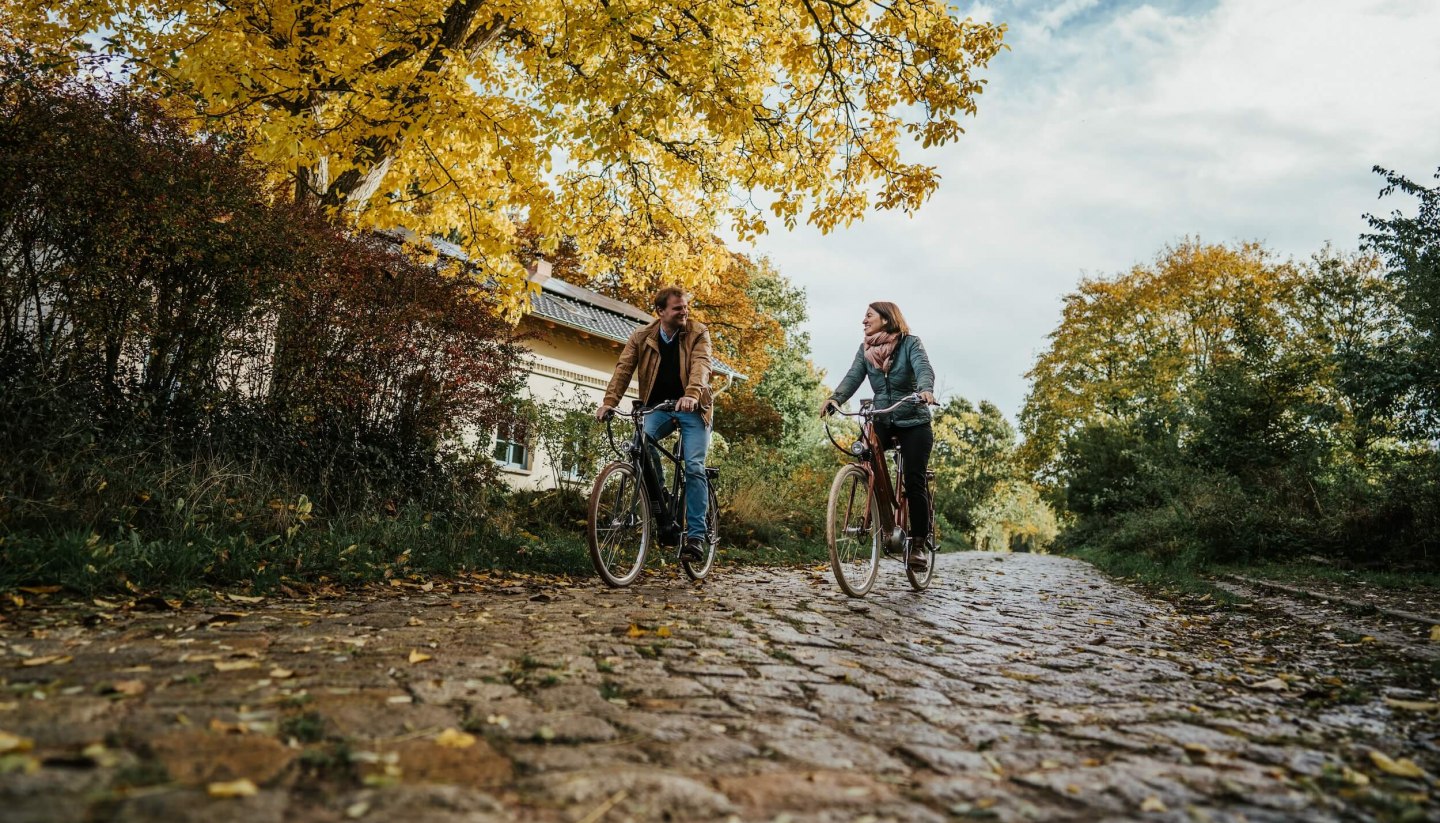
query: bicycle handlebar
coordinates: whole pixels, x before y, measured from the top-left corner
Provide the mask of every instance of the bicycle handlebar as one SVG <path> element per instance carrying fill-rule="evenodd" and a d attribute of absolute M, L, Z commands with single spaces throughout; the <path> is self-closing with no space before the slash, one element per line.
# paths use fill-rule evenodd
<path fill-rule="evenodd" d="M 891 406 L 883 409 L 876 409 L 872 406 L 868 407 L 862 406 L 857 412 L 847 412 L 836 406 L 832 406 L 831 413 L 854 417 L 879 415 L 891 412 L 908 402 L 921 403 L 925 402 L 919 393 L 912 393 L 901 398 Z"/>
<path fill-rule="evenodd" d="M 651 413 L 674 411 L 676 407 L 676 401 L 669 400 L 652 407 L 644 407 L 637 402 L 628 413 L 613 407 L 611 407 L 603 419 L 608 422 L 614 418 L 617 414 L 634 418 L 642 417 Z"/>

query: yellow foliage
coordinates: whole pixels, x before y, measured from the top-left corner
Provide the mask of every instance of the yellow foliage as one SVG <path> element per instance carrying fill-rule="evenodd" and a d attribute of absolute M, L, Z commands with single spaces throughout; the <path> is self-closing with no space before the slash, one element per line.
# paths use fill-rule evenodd
<path fill-rule="evenodd" d="M 641 0 L 619 4 L 579 4 L 550 0 L 453 3 L 434 0 L 381 0 L 343 5 L 286 0 L 0 0 L 10 39 L 45 60 L 67 66 L 104 32 L 107 51 L 180 107 L 193 111 L 197 128 L 249 134 L 255 155 L 275 169 L 276 182 L 347 215 L 359 226 L 452 237 L 518 307 L 528 288 L 514 254 L 518 224 L 532 225 L 551 250 L 563 237 L 575 238 L 586 270 L 613 270 L 627 282 L 673 281 L 697 290 L 719 279 L 730 261 L 714 235 L 724 220 L 743 239 L 763 232 L 770 218 L 792 227 L 802 219 L 826 231 L 860 218 L 869 208 L 915 209 L 936 189 L 936 169 L 900 158 L 903 141 L 935 146 L 959 137 L 962 117 L 973 115 L 985 81 L 976 76 L 1002 48 L 1003 26 L 955 18 L 943 0 L 835 5 L 789 0 L 747 5 Z"/>

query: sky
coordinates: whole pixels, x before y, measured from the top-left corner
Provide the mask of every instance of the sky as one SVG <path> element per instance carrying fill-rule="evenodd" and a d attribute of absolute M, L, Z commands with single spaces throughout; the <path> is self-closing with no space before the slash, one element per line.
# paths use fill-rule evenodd
<path fill-rule="evenodd" d="M 961 16 L 1008 23 L 1008 46 L 982 75 L 989 82 L 964 136 L 948 146 L 911 155 L 938 167 L 944 179 L 934 197 L 914 215 L 877 211 L 860 224 L 825 235 L 807 227 L 788 232 L 778 226 L 745 252 L 770 258 L 784 276 L 807 291 L 813 359 L 832 387 L 848 367 L 860 342 L 860 320 L 869 301 L 892 300 L 899 305 L 936 366 L 938 395 L 992 401 L 1013 420 L 1023 404 L 1028 372 L 1059 320 L 1063 297 L 1084 277 L 1112 275 L 1153 260 L 1168 246 L 1192 237 L 1211 244 L 1257 240 L 1282 256 L 1304 261 L 1329 242 L 1340 250 L 1357 250 L 1365 215 L 1414 206 L 1396 197 L 1376 199 L 1383 182 L 1371 167 L 1382 165 L 1431 186 L 1440 163 L 1440 0 L 1211 0 L 1203 2 L 1108 0 L 994 0 L 961 8 Z"/>

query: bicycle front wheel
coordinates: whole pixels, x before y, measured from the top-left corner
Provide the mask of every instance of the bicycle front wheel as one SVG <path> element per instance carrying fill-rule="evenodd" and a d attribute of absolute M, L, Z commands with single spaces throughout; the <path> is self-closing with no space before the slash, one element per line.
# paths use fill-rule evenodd
<path fill-rule="evenodd" d="M 704 550 L 704 555 L 701 561 L 693 561 L 682 557 L 681 564 L 684 571 L 693 581 L 698 581 L 704 578 L 712 568 L 720 539 L 719 528 L 718 501 L 713 487 L 708 487 L 708 506 L 706 524 L 706 534 Z"/>
<path fill-rule="evenodd" d="M 636 470 L 630 463 L 616 462 L 605 466 L 596 478 L 590 499 L 587 528 L 587 540 L 592 561 L 602 580 L 611 587 L 623 587 L 633 582 L 640 575 L 652 536 L 650 501 Z"/>
<path fill-rule="evenodd" d="M 879 530 L 875 528 L 868 477 L 860 465 L 850 464 L 841 468 L 833 481 L 827 509 L 827 541 L 832 568 L 840 588 L 850 597 L 862 597 L 870 590 L 877 574 L 880 542 Z"/>

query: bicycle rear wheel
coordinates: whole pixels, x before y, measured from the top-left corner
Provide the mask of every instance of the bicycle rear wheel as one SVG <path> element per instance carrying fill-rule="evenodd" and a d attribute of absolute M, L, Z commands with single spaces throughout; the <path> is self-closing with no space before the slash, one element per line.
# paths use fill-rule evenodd
<path fill-rule="evenodd" d="M 592 561 L 602 580 L 611 587 L 623 587 L 633 582 L 641 572 L 652 537 L 650 502 L 636 469 L 630 463 L 614 462 L 603 468 L 596 479 L 590 500 L 587 527 L 587 540 Z"/>
<path fill-rule="evenodd" d="M 701 561 L 695 562 L 682 557 L 681 564 L 684 571 L 692 580 L 698 581 L 704 578 L 712 568 L 720 538 L 719 530 L 718 503 L 714 488 L 707 485 L 708 495 L 708 506 L 706 524 L 706 533 L 704 555 Z"/>
<path fill-rule="evenodd" d="M 827 510 L 827 541 L 832 569 L 840 588 L 850 597 L 862 597 L 870 590 L 877 574 L 880 542 L 879 530 L 874 526 L 868 477 L 862 468 L 853 463 L 839 469 L 832 484 Z"/>

